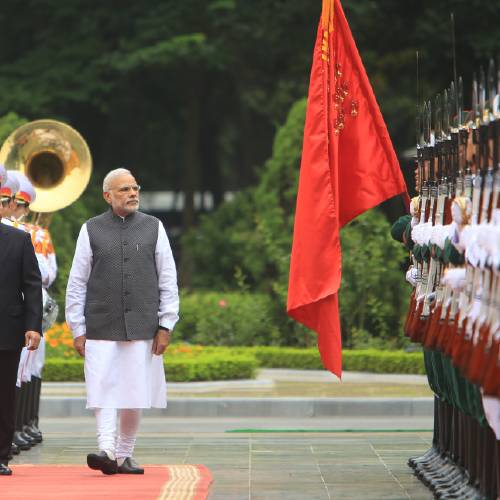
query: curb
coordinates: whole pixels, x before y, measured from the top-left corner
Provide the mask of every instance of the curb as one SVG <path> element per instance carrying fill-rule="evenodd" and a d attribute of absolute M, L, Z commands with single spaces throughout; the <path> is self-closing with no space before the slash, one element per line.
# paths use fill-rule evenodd
<path fill-rule="evenodd" d="M 179 398 L 173 397 L 168 399 L 168 409 L 152 409 L 147 411 L 147 416 L 184 417 L 286 417 L 301 418 L 334 417 L 432 417 L 434 413 L 434 398 L 268 398 L 197 398 Z M 40 409 L 40 417 L 57 418 L 90 416 L 92 411 L 85 409 L 86 399 L 82 397 L 64 397 L 49 396 L 41 398 Z"/>

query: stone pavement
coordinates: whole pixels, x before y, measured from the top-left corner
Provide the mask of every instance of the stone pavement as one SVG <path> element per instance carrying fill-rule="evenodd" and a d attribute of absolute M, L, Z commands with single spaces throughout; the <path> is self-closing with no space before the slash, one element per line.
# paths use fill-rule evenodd
<path fill-rule="evenodd" d="M 353 422 L 345 419 L 191 419 L 182 419 L 146 417 L 143 421 L 136 449 L 136 457 L 142 464 L 175 463 L 202 463 L 211 469 L 214 479 L 209 500 L 247 500 L 383 499 L 431 499 L 432 495 L 413 475 L 406 463 L 409 456 L 421 454 L 430 447 L 431 432 L 411 431 L 424 423 L 410 419 L 357 419 Z M 42 444 L 16 458 L 12 463 L 65 463 L 70 464 L 85 463 L 85 455 L 95 449 L 94 422 L 92 418 L 68 418 L 64 419 L 45 419 L 40 423 L 46 439 Z M 245 429 L 317 429 L 331 432 L 224 432 Z M 336 429 L 356 428 L 356 425 L 372 432 L 335 432 Z M 383 428 L 390 429 L 400 428 L 407 432 L 374 432 Z"/>

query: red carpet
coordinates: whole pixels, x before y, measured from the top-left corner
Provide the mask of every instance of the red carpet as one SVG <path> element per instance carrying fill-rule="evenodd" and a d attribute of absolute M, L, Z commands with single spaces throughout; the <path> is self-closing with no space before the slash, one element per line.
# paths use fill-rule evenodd
<path fill-rule="evenodd" d="M 145 466 L 145 475 L 118 475 L 106 476 L 99 472 L 91 470 L 85 466 L 65 465 L 12 465 L 13 475 L 0 478 L 0 499 L 61 500 L 118 499 L 123 500 L 153 499 L 164 500 L 203 500 L 207 498 L 209 486 L 212 481 L 210 471 L 202 465 L 155 465 Z"/>

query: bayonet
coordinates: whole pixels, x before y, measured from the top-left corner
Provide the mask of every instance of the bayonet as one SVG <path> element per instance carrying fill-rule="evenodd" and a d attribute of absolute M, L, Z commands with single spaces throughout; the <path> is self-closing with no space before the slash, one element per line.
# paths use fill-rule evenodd
<path fill-rule="evenodd" d="M 463 93 L 463 80 L 461 76 L 460 75 L 458 80 L 457 97 L 457 104 L 458 114 L 457 112 L 458 125 L 459 127 L 464 126 L 464 116 Z"/>
<path fill-rule="evenodd" d="M 443 166 L 442 179 L 440 187 L 440 191 L 445 197 L 445 205 L 443 208 L 443 224 L 449 223 L 449 216 L 451 215 L 449 203 L 453 192 L 453 184 L 454 176 L 452 171 L 453 151 L 453 140 L 451 134 L 451 128 L 450 126 L 452 118 L 451 105 L 452 90 L 450 86 L 450 90 L 445 89 L 443 93 L 443 114 L 442 112 L 443 123 L 442 127 L 443 131 L 443 142 L 442 146 L 443 162 Z"/>
<path fill-rule="evenodd" d="M 473 101 L 474 123 L 472 130 L 473 136 L 473 143 L 475 147 L 474 169 L 471 176 L 472 191 L 471 195 L 472 203 L 472 211 L 471 224 L 479 224 L 480 209 L 481 189 L 482 180 L 480 174 L 484 152 L 483 144 L 484 142 L 482 121 L 485 103 L 484 86 L 484 70 L 480 67 L 479 82 L 475 73 L 473 83 Z"/>
<path fill-rule="evenodd" d="M 472 89 L 472 119 L 475 123 L 476 119 L 479 119 L 479 99 L 478 82 L 477 77 L 475 72 L 473 76 Z"/>
<path fill-rule="evenodd" d="M 459 148 L 460 140 L 458 115 L 457 111 L 458 107 L 458 101 L 454 82 L 452 82 L 450 87 L 449 98 L 449 108 L 450 116 L 449 120 L 452 124 L 450 132 L 450 166 L 448 174 L 451 183 L 450 190 L 450 196 L 457 195 L 461 195 L 463 187 L 463 183 L 459 173 Z"/>
<path fill-rule="evenodd" d="M 479 85 L 478 94 L 478 98 L 479 110 L 478 110 L 480 121 L 483 123 L 489 121 L 486 115 L 486 88 L 485 75 L 483 67 L 481 65 L 480 70 Z"/>
<path fill-rule="evenodd" d="M 422 110 L 421 122 L 423 142 L 420 150 L 421 154 L 422 175 L 421 188 L 420 219 L 420 223 L 425 223 L 425 216 L 427 208 L 428 192 L 429 187 L 428 184 L 428 179 L 429 175 L 428 170 L 429 146 L 428 119 L 428 112 L 427 102 L 424 102 Z"/>
<path fill-rule="evenodd" d="M 458 112 L 458 106 L 457 95 L 455 86 L 455 82 L 451 82 L 450 89 L 448 97 L 449 107 L 449 122 L 450 126 L 454 129 L 459 129 Z"/>
<path fill-rule="evenodd" d="M 448 138 L 450 131 L 450 115 L 449 96 L 448 91 L 446 88 L 443 93 L 443 97 L 442 120 L 442 128 L 443 138 Z M 451 88 L 450 93 L 451 95 Z"/>
<path fill-rule="evenodd" d="M 495 79 L 496 75 L 495 68 L 495 64 L 493 59 L 490 59 L 488 69 L 487 79 L 488 91 L 488 101 L 489 111 L 493 116 L 494 112 L 496 90 Z"/>

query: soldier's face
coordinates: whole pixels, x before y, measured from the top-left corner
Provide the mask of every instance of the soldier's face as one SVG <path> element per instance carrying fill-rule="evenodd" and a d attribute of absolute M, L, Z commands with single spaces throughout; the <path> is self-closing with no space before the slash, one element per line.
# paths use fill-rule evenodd
<path fill-rule="evenodd" d="M 3 217 L 11 217 L 15 210 L 17 206 L 16 201 L 12 198 L 7 199 L 9 200 L 5 200 L 0 203 L 0 215 Z"/>
<path fill-rule="evenodd" d="M 28 215 L 29 213 L 29 208 L 27 205 L 23 204 L 17 204 L 17 205 L 13 213 L 13 217 L 18 220 L 22 219 Z"/>
<path fill-rule="evenodd" d="M 123 217 L 137 211 L 139 207 L 139 197 L 140 187 L 133 176 L 128 174 L 123 174 L 113 179 L 108 191 L 103 193 L 106 202 L 111 205 L 114 213 Z"/>

